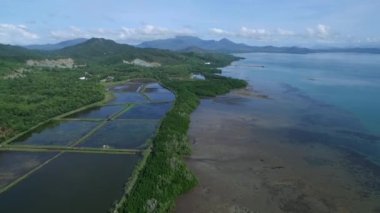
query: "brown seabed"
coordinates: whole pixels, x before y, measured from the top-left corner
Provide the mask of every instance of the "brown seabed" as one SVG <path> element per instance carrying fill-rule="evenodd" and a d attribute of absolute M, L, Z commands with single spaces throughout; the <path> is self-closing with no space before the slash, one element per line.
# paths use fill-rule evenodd
<path fill-rule="evenodd" d="M 358 182 L 356 178 L 347 167 L 348 162 L 345 153 L 322 144 L 310 143 L 301 144 L 284 142 L 285 136 L 280 132 L 274 134 L 256 123 L 268 123 L 268 121 L 260 121 L 260 118 L 252 118 L 243 113 L 239 104 L 231 106 L 231 101 L 236 99 L 236 95 L 240 98 L 247 98 L 245 90 L 243 97 L 237 91 L 222 98 L 225 100 L 232 99 L 225 102 L 209 100 L 205 100 L 193 114 L 189 133 L 193 153 L 186 161 L 189 167 L 199 179 L 199 185 L 178 199 L 174 212 L 194 212 L 198 213 L 207 212 L 225 212 L 238 213 L 242 212 L 267 213 L 275 213 L 290 212 L 294 213 L 355 212 L 380 212 L 380 196 Z M 212 102 L 211 106 L 206 102 Z"/>

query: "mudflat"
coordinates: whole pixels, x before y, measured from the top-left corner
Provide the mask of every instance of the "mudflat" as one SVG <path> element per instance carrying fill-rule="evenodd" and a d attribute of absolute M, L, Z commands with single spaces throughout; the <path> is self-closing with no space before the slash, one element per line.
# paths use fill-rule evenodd
<path fill-rule="evenodd" d="M 176 205 L 175 212 L 237 212 L 269 212 L 273 213 L 282 212 L 302 213 L 345 212 L 380 212 L 379 176 L 377 167 L 372 168 L 366 160 L 350 152 L 334 147 L 320 141 L 338 140 L 334 135 L 315 132 L 309 129 L 295 128 L 291 120 L 268 113 L 255 112 L 254 108 L 247 103 L 272 100 L 259 98 L 252 92 L 239 90 L 220 97 L 203 100 L 199 107 L 192 115 L 189 136 L 191 141 L 192 153 L 186 160 L 189 167 L 199 179 L 199 185 L 191 191 L 179 198 Z"/>

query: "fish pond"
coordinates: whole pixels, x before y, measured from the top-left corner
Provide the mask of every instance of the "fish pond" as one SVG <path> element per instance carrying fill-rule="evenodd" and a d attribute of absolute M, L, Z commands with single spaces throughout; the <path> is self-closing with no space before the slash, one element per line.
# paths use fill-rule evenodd
<path fill-rule="evenodd" d="M 175 97 L 172 93 L 156 83 L 146 83 L 132 82 L 110 88 L 115 98 L 105 104 L 80 111 L 59 119 L 55 119 L 27 133 L 0 147 L 0 212 L 107 212 L 122 195 L 135 167 L 142 158 L 141 152 L 146 148 L 159 127 L 160 121 L 171 108 Z M 154 101 L 154 96 L 165 97 L 158 101 Z"/>

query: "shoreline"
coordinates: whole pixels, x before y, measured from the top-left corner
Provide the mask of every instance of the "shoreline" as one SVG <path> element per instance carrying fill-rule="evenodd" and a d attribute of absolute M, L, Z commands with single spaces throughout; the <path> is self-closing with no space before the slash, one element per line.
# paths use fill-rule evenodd
<path fill-rule="evenodd" d="M 177 198 L 182 194 L 188 191 L 196 185 L 197 181 L 184 162 L 183 157 L 188 155 L 192 152 L 189 146 L 187 134 L 190 121 L 190 114 L 199 106 L 200 97 L 212 97 L 226 93 L 236 88 L 246 87 L 247 83 L 242 80 L 209 74 L 207 78 L 201 81 L 187 80 L 158 80 L 164 87 L 176 95 L 174 106 L 166 115 L 163 119 L 158 131 L 152 142 L 152 151 L 147 157 L 145 165 L 139 173 L 135 184 L 130 190 L 130 194 L 125 194 L 121 200 L 125 202 L 119 202 L 112 211 L 115 212 L 130 212 L 143 211 L 152 212 L 156 211 L 161 212 L 169 212 L 173 207 Z M 163 195 L 162 190 L 168 191 Z"/>
<path fill-rule="evenodd" d="M 185 159 L 187 165 L 190 169 L 199 179 L 199 185 L 187 193 L 183 195 L 177 200 L 175 212 L 187 213 L 226 212 L 238 213 L 243 212 L 271 212 L 275 213 L 292 212 L 302 213 L 311 212 L 344 212 L 342 204 L 338 206 L 331 200 L 324 200 L 322 194 L 328 195 L 329 189 L 322 190 L 323 186 L 329 182 L 329 177 L 323 177 L 320 182 L 309 176 L 317 171 L 337 175 L 338 179 L 329 184 L 338 184 L 343 177 L 349 176 L 342 166 L 333 164 L 338 158 L 344 157 L 341 153 L 322 145 L 306 145 L 277 143 L 277 137 L 262 136 L 261 129 L 255 130 L 250 127 L 251 120 L 244 118 L 242 114 L 231 112 L 233 98 L 228 102 L 208 104 L 214 100 L 207 100 L 202 103 L 192 116 L 192 121 L 189 133 L 191 141 L 192 155 Z M 331 186 L 338 194 L 343 193 L 340 188 Z M 343 180 L 352 186 L 355 180 L 350 179 Z M 225 110 L 221 105 L 228 105 L 229 110 Z M 304 163 L 305 158 L 313 164 Z M 224 100 L 232 94 L 223 96 Z M 335 196 L 329 196 L 337 202 Z M 356 197 L 352 193 L 347 196 Z"/>
<path fill-rule="evenodd" d="M 247 89 L 234 90 L 227 94 L 208 99 L 203 99 L 197 110 L 192 113 L 189 134 L 191 142 L 192 155 L 185 158 L 186 164 L 199 180 L 199 185 L 183 195 L 177 201 L 173 212 L 186 213 L 220 212 L 233 213 L 265 212 L 282 213 L 287 213 L 370 212 L 376 212 L 380 210 L 378 203 L 380 196 L 378 189 L 380 181 L 377 170 L 360 156 L 351 155 L 340 148 L 329 144 L 332 141 L 341 139 L 336 135 L 331 135 L 296 125 L 297 118 L 284 116 L 287 112 L 278 112 L 290 106 L 278 107 L 282 102 L 273 97 L 259 93 L 248 85 Z"/>

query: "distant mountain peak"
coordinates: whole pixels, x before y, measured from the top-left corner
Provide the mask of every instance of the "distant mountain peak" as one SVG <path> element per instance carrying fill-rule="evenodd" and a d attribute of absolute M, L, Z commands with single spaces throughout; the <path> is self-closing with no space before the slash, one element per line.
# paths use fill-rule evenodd
<path fill-rule="evenodd" d="M 219 43 L 228 44 L 237 44 L 232 41 L 226 38 L 222 38 L 224 39 L 219 40 Z"/>
<path fill-rule="evenodd" d="M 199 39 L 200 41 L 200 38 L 195 36 L 185 35 L 178 35 L 174 37 L 177 39 Z"/>
<path fill-rule="evenodd" d="M 288 47 L 278 47 L 269 45 L 265 46 L 250 46 L 246 44 L 242 43 L 236 43 L 226 38 L 223 38 L 219 40 L 204 40 L 200 38 L 192 36 L 176 36 L 175 38 L 163 39 L 144 42 L 136 46 L 143 48 L 150 48 L 163 49 L 175 51 L 194 52 L 209 52 L 232 53 L 247 53 L 252 52 L 275 53 L 283 53 L 302 54 L 320 52 L 352 52 L 365 53 L 380 54 L 380 48 L 342 48 L 320 49 L 312 49 L 294 46 Z"/>
<path fill-rule="evenodd" d="M 138 47 L 146 48 L 150 48 L 167 49 L 177 51 L 187 51 L 191 50 L 200 51 L 200 50 L 205 51 L 230 53 L 235 52 L 249 52 L 249 46 L 247 45 L 234 43 L 234 42 L 228 39 L 224 38 L 218 41 L 212 40 L 203 40 L 197 37 L 191 36 L 177 36 L 174 38 L 166 39 L 150 41 L 141 43 Z"/>
<path fill-rule="evenodd" d="M 223 38 L 218 41 L 220 42 L 232 42 L 232 41 L 226 38 Z"/>
<path fill-rule="evenodd" d="M 115 41 L 103 38 L 96 38 L 94 37 L 89 39 L 84 43 L 116 43 Z"/>
<path fill-rule="evenodd" d="M 60 43 L 50 44 L 45 44 L 29 45 L 24 47 L 28 49 L 44 50 L 48 51 L 55 50 L 63 49 L 63 48 L 72 46 L 77 45 L 86 41 L 88 40 L 85 38 L 76 38 L 78 39 L 74 39 L 58 42 Z"/>

